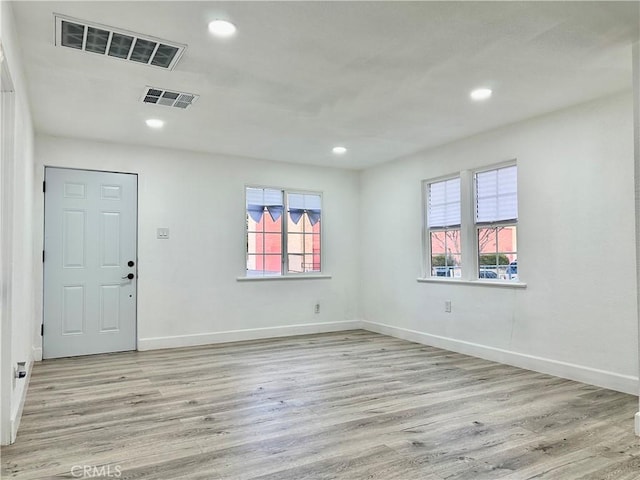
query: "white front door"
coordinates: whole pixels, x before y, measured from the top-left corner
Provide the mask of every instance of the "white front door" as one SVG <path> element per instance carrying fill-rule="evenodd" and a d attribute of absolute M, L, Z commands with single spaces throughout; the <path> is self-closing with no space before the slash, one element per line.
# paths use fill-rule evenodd
<path fill-rule="evenodd" d="M 137 175 L 46 167 L 45 173 L 44 308 L 43 358 L 52 358 L 131 350 L 136 349 L 137 224 Z"/>

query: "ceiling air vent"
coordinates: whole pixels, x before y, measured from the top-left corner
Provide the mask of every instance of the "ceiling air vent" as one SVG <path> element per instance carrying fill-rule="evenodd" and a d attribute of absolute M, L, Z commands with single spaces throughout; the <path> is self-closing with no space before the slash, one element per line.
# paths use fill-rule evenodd
<path fill-rule="evenodd" d="M 55 14 L 55 45 L 107 56 L 114 58 L 170 70 L 174 68 L 186 48 L 185 45 L 102 25 Z"/>
<path fill-rule="evenodd" d="M 160 105 L 185 109 L 195 102 L 199 97 L 198 95 L 175 91 L 165 90 L 154 87 L 146 87 L 142 97 L 142 102 L 145 103 Z"/>

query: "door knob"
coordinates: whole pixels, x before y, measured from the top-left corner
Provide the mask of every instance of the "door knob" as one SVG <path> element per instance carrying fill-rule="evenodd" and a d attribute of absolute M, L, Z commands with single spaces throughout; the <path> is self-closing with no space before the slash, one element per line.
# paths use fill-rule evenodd
<path fill-rule="evenodd" d="M 131 261 L 127 261 L 129 262 L 127 263 L 129 267 L 133 267 L 135 265 L 134 261 L 130 260 Z"/>
<path fill-rule="evenodd" d="M 135 278 L 135 275 L 133 273 L 129 273 L 129 274 L 121 278 L 123 279 L 127 279 L 131 280 Z"/>

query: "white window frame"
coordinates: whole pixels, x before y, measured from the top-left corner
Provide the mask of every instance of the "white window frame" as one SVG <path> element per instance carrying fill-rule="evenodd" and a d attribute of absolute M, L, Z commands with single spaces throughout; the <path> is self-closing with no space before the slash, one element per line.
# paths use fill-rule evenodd
<path fill-rule="evenodd" d="M 421 277 L 416 281 L 430 283 L 446 283 L 518 288 L 525 288 L 526 284 L 521 279 L 520 265 L 518 265 L 518 280 L 487 279 L 479 277 L 479 259 L 478 228 L 497 226 L 514 226 L 518 227 L 519 219 L 512 221 L 485 223 L 476 224 L 476 189 L 475 174 L 512 166 L 518 166 L 517 158 L 508 161 L 465 170 L 421 181 L 422 197 L 422 217 L 423 221 L 422 236 L 423 271 Z M 431 250 L 428 222 L 428 184 L 460 177 L 461 223 L 460 229 L 461 241 L 461 277 L 457 278 L 432 276 L 432 270 L 430 254 Z M 518 239 L 518 250 L 521 244 Z M 520 198 L 518 190 L 518 203 Z"/>
<path fill-rule="evenodd" d="M 240 280 L 254 280 L 273 279 L 314 277 L 321 278 L 330 278 L 330 276 L 324 274 L 324 237 L 325 233 L 324 220 L 325 215 L 324 206 L 323 192 L 317 191 L 262 185 L 248 184 L 244 186 L 244 215 L 243 219 L 244 231 L 244 245 L 247 246 L 249 241 L 249 231 L 246 225 L 247 207 L 247 188 L 277 190 L 282 191 L 283 197 L 282 232 L 281 247 L 282 252 L 281 265 L 281 270 L 279 275 L 274 275 L 248 276 L 246 270 L 247 259 L 249 254 L 246 247 L 244 255 L 245 261 L 244 275 L 237 278 Z M 320 197 L 321 210 L 320 225 L 320 270 L 308 272 L 289 272 L 288 245 L 288 194 L 316 195 Z"/>
<path fill-rule="evenodd" d="M 473 195 L 471 203 L 473 210 L 473 215 L 472 219 L 473 225 L 473 236 L 475 264 L 475 268 L 472 274 L 474 278 L 480 279 L 480 262 L 479 239 L 479 230 L 483 228 L 491 228 L 515 226 L 517 236 L 518 228 L 518 219 L 512 220 L 513 219 L 490 222 L 477 222 L 476 217 L 477 195 L 477 183 L 475 180 L 476 175 L 482 173 L 498 170 L 515 166 L 517 168 L 517 160 L 511 160 L 473 170 L 471 176 Z M 501 281 L 499 279 L 481 279 L 491 282 Z M 510 284 L 513 281 L 507 280 Z M 519 195 L 515 197 L 519 200 Z"/>
<path fill-rule="evenodd" d="M 432 228 L 429 227 L 429 216 L 430 207 L 429 186 L 438 183 L 460 178 L 461 188 L 460 202 L 461 214 L 461 223 L 458 229 L 462 238 L 464 238 L 462 227 L 462 211 L 463 207 L 462 198 L 462 191 L 463 187 L 461 173 L 457 173 L 422 181 L 422 186 L 423 230 L 422 228 L 423 243 L 423 263 L 424 267 L 423 276 L 433 278 L 443 278 L 432 275 L 433 267 L 431 263 L 432 258 L 431 232 L 440 231 L 447 231 L 448 227 Z M 464 266 L 464 261 L 461 243 L 461 258 L 460 263 Z M 443 277 L 446 278 L 455 278 L 453 277 Z"/>

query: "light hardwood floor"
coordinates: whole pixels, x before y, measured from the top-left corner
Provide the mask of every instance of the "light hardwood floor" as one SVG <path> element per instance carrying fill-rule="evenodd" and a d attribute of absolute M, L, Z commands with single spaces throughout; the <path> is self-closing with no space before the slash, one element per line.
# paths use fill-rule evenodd
<path fill-rule="evenodd" d="M 633 416 L 638 406 L 636 397 L 363 331 L 357 331 L 148 352 L 133 352 L 46 361 L 35 365 L 17 443 L 2 449 L 3 479 L 83 478 L 81 466 L 104 466 L 109 478 L 144 479 L 231 479 L 292 480 L 315 479 L 481 480 L 485 479 L 640 480 L 640 441 L 633 433 Z"/>

